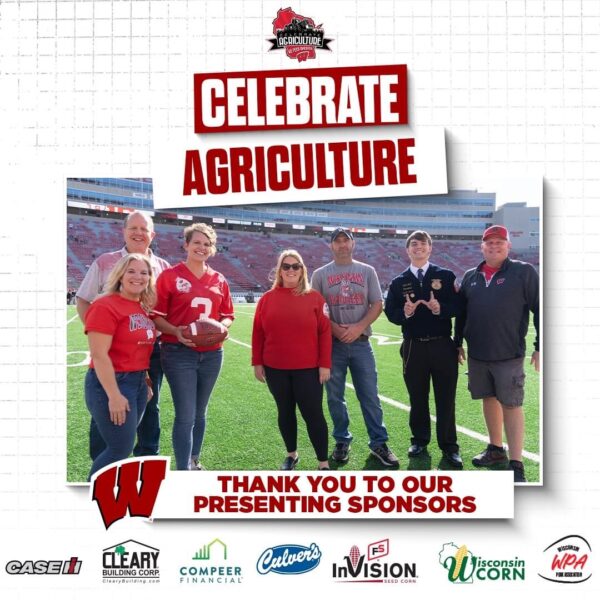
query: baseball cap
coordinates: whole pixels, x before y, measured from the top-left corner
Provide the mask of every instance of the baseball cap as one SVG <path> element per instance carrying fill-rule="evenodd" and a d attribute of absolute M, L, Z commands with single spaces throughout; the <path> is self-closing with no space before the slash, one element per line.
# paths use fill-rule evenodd
<path fill-rule="evenodd" d="M 505 240 L 509 241 L 509 234 L 507 228 L 503 226 L 499 225 L 492 225 L 485 230 L 482 237 L 482 241 L 486 241 L 489 238 L 495 236 Z"/>
<path fill-rule="evenodd" d="M 348 239 L 353 240 L 354 240 L 354 238 L 352 232 L 346 228 L 342 227 L 337 227 L 331 234 L 330 241 L 333 242 L 339 234 L 343 234 L 347 236 Z"/>

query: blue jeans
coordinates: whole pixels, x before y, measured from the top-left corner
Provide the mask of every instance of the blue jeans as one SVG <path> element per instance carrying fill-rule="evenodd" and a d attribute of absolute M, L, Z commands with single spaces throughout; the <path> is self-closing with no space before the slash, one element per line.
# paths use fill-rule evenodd
<path fill-rule="evenodd" d="M 161 364 L 160 343 L 155 343 L 149 364 L 148 374 L 152 382 L 152 388 L 153 394 L 152 399 L 146 404 L 146 409 L 137 429 L 137 442 L 133 450 L 133 456 L 146 456 L 159 454 L 160 428 L 160 415 L 159 402 L 160 390 L 163 378 L 163 372 Z"/>
<path fill-rule="evenodd" d="M 373 448 L 383 445 L 388 439 L 387 431 L 383 421 L 383 413 L 378 395 L 376 362 L 369 341 L 356 341 L 350 344 L 344 343 L 334 338 L 332 350 L 332 358 L 331 377 L 326 386 L 328 405 L 334 428 L 333 435 L 336 441 L 350 443 L 353 439 L 349 429 L 349 416 L 344 395 L 347 370 L 349 369 L 362 412 L 369 437 L 369 447 Z"/>
<path fill-rule="evenodd" d="M 105 466 L 114 462 L 125 459 L 131 454 L 135 441 L 136 429 L 146 407 L 147 399 L 146 371 L 125 372 L 115 373 L 117 384 L 120 391 L 128 400 L 130 410 L 126 415 L 126 419 L 124 425 L 116 425 L 111 422 L 108 406 L 108 397 L 98 378 L 94 369 L 88 369 L 85 380 L 85 396 L 86 404 L 105 447 L 94 459 L 89 476 Z"/>
<path fill-rule="evenodd" d="M 133 450 L 134 456 L 159 455 L 160 425 L 159 402 L 160 389 L 163 378 L 160 355 L 160 345 L 155 343 L 151 357 L 148 373 L 152 383 L 153 398 L 147 403 L 143 417 L 137 429 L 137 442 Z M 89 451 L 92 461 L 105 449 L 106 445 L 92 416 L 90 424 Z"/>
<path fill-rule="evenodd" d="M 181 344 L 162 343 L 161 348 L 162 366 L 171 390 L 175 413 L 172 438 L 177 470 L 189 470 L 191 465 L 191 456 L 199 458 L 204 436 L 208 403 L 220 371 L 223 358 L 223 349 L 204 352 L 198 352 Z"/>

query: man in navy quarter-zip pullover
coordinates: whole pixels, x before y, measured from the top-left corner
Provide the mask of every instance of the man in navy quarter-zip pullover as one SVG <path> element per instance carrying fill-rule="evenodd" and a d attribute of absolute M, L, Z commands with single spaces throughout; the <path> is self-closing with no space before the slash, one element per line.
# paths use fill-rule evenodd
<path fill-rule="evenodd" d="M 465 309 L 456 320 L 455 340 L 461 365 L 465 357 L 462 342 L 464 337 L 468 345 L 468 364 L 469 390 L 473 399 L 483 399 L 483 412 L 490 439 L 486 450 L 474 457 L 472 461 L 477 468 L 506 465 L 513 470 L 515 482 L 526 482 L 522 459 L 524 432 L 524 418 L 522 406 L 524 398 L 524 359 L 526 352 L 525 341 L 531 311 L 536 332 L 531 362 L 539 372 L 539 275 L 532 265 L 524 262 L 511 260 L 508 256 L 511 246 L 507 229 L 495 224 L 484 231 L 481 245 L 484 261 L 477 267 L 466 272 L 460 288 L 460 294 Z M 508 445 L 508 457 L 502 442 L 503 427 Z"/>
<path fill-rule="evenodd" d="M 429 408 L 429 391 L 432 382 L 436 409 L 436 439 L 444 459 L 440 466 L 448 462 L 453 468 L 461 469 L 463 465 L 458 446 L 455 419 L 455 402 L 458 373 L 458 359 L 455 345 L 452 340 L 452 317 L 456 316 L 460 306 L 460 301 L 455 284 L 455 274 L 428 261 L 432 251 L 432 239 L 426 231 L 415 231 L 406 239 L 406 249 L 411 265 L 391 282 L 385 304 L 386 317 L 393 323 L 402 326 L 403 342 L 400 349 L 404 379 L 409 394 L 410 408 L 409 424 L 411 429 L 411 444 L 408 450 L 408 456 L 413 458 L 425 452 L 431 436 L 431 420 Z"/>

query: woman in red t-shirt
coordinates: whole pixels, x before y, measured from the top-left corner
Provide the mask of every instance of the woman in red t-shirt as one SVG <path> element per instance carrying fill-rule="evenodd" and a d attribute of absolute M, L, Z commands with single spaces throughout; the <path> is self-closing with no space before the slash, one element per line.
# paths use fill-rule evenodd
<path fill-rule="evenodd" d="M 319 469 L 328 470 L 328 430 L 322 407 L 323 384 L 330 376 L 332 340 L 328 308 L 322 296 L 310 287 L 306 268 L 299 253 L 294 250 L 285 250 L 280 255 L 277 263 L 275 280 L 271 290 L 264 294 L 258 302 L 254 320 L 252 339 L 252 361 L 256 378 L 262 382 L 266 382 L 276 402 L 278 411 L 278 423 L 288 454 L 281 466 L 281 470 L 293 470 L 298 462 L 296 405 L 298 407 L 306 424 L 309 437 L 317 457 Z"/>
<path fill-rule="evenodd" d="M 93 302 L 85 316 L 85 332 L 88 336 L 91 359 L 90 367 L 85 380 L 85 394 L 86 404 L 107 447 L 94 459 L 89 476 L 110 463 L 127 458 L 133 449 L 137 426 L 143 415 L 150 391 L 147 371 L 156 335 L 154 323 L 147 314 L 156 301 L 155 285 L 152 267 L 147 257 L 141 254 L 129 254 L 119 260 L 109 275 L 104 294 Z"/>
<path fill-rule="evenodd" d="M 157 316 L 154 323 L 161 332 L 161 360 L 164 372 L 170 387 L 175 411 L 172 438 L 177 470 L 202 470 L 200 455 L 205 431 L 207 407 L 221 368 L 223 357 L 222 343 L 206 347 L 196 345 L 182 335 L 182 330 L 188 325 L 202 318 L 218 321 L 225 332 L 234 319 L 233 305 L 228 284 L 223 275 L 215 271 L 207 264 L 207 260 L 216 253 L 216 233 L 209 225 L 197 223 L 184 229 L 184 247 L 187 253 L 186 260 L 162 272 L 157 281 L 158 300 L 154 311 Z"/>

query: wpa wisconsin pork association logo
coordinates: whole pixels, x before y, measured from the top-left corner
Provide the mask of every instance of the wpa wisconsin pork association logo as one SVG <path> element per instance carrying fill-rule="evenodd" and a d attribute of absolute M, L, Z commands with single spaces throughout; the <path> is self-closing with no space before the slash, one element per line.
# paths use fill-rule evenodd
<path fill-rule="evenodd" d="M 572 535 L 561 538 L 549 545 L 544 551 L 544 568 L 537 574 L 542 578 L 552 582 L 570 584 L 586 582 L 592 575 L 590 562 L 591 548 L 586 539 L 578 535 Z"/>
<path fill-rule="evenodd" d="M 316 58 L 316 50 L 330 50 L 328 44 L 334 40 L 325 38 L 325 34 L 322 24 L 316 26 L 313 19 L 296 13 L 289 7 L 284 9 L 279 9 L 276 18 L 273 22 L 273 33 L 276 37 L 268 40 L 272 45 L 269 51 L 285 49 L 287 56 L 292 59 L 296 59 L 300 62 Z"/>
<path fill-rule="evenodd" d="M 259 557 L 256 568 L 259 574 L 264 575 L 271 573 L 275 573 L 285 575 L 306 573 L 314 569 L 319 565 L 322 554 L 317 544 L 313 543 L 308 547 L 297 545 L 283 545 L 267 548 Z"/>

